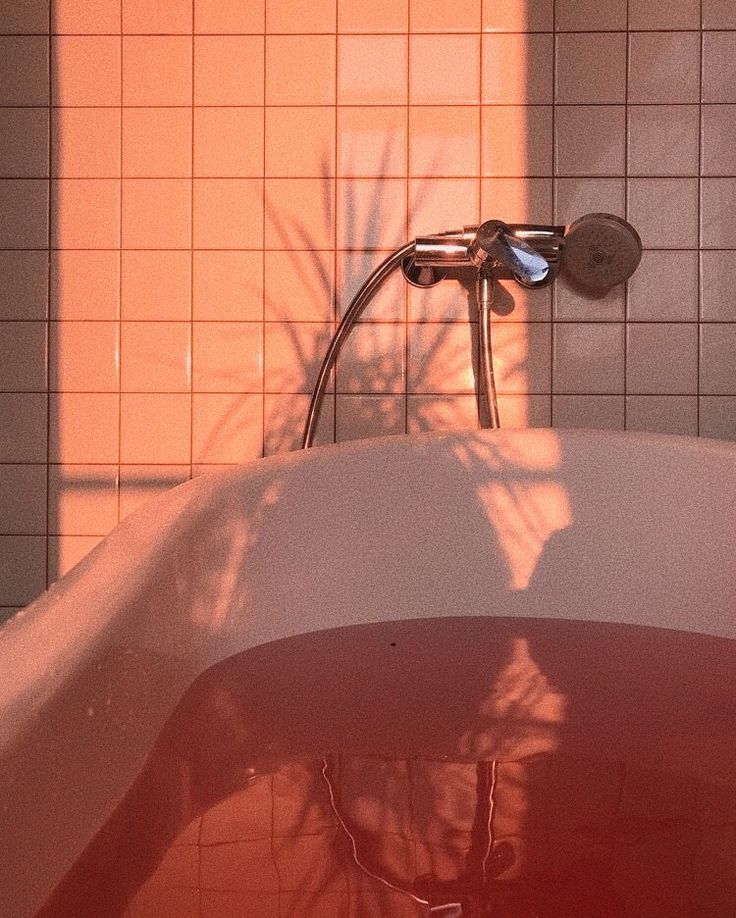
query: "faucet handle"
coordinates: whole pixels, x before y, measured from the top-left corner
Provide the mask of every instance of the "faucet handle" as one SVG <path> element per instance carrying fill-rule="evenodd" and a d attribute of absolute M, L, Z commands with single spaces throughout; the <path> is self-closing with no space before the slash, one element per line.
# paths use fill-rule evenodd
<path fill-rule="evenodd" d="M 468 257 L 476 267 L 480 267 L 489 261 L 506 267 L 518 282 L 524 285 L 534 286 L 547 280 L 552 265 L 542 255 L 516 235 L 508 225 L 499 220 L 489 220 L 479 226 L 472 241 L 468 247 Z"/>

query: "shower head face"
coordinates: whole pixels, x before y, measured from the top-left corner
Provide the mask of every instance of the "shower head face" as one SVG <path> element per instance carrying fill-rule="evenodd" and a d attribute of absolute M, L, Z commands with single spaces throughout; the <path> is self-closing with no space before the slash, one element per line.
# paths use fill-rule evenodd
<path fill-rule="evenodd" d="M 634 273 L 641 259 L 642 245 L 639 235 L 633 227 L 621 218 L 610 214 L 592 213 L 579 218 L 568 227 L 564 237 L 562 264 L 567 276 L 578 286 L 592 292 L 604 293 L 614 286 L 626 280 Z"/>

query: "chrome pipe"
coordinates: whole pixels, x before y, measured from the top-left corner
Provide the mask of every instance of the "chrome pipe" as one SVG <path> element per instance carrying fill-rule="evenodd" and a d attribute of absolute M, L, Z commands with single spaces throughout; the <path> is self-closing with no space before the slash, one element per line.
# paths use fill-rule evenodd
<path fill-rule="evenodd" d="M 320 410 L 328 378 L 343 343 L 376 289 L 391 272 L 401 266 L 402 260 L 414 252 L 415 244 L 413 240 L 394 252 L 379 265 L 363 284 L 351 302 L 336 330 L 322 363 L 309 406 L 303 436 L 301 448 L 306 449 L 312 446 Z"/>
<path fill-rule="evenodd" d="M 483 264 L 478 272 L 476 287 L 476 296 L 478 308 L 478 343 L 480 374 L 490 429 L 500 429 L 500 420 L 493 367 L 491 333 L 491 312 L 494 300 L 494 287 L 495 281 L 492 267 Z"/>
<path fill-rule="evenodd" d="M 455 231 L 451 232 L 416 238 L 414 244 L 414 263 L 420 267 L 462 266 L 471 264 L 468 249 L 474 238 L 475 233 L 467 233 L 463 231 Z"/>

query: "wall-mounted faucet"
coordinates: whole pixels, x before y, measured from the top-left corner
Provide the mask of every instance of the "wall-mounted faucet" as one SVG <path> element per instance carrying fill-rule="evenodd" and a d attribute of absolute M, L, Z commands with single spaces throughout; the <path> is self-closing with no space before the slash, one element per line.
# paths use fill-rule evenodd
<path fill-rule="evenodd" d="M 567 227 L 530 224 L 506 224 L 498 220 L 490 220 L 480 225 L 415 239 L 412 253 L 403 260 L 402 269 L 406 280 L 417 286 L 431 286 L 444 279 L 447 268 L 478 267 L 487 263 L 493 266 L 495 277 L 510 277 L 525 287 L 545 286 L 555 279 L 561 264 L 572 282 L 594 294 L 604 292 L 630 277 L 640 262 L 642 248 L 641 240 L 632 226 L 615 215 L 593 213 L 580 218 Z"/>
<path fill-rule="evenodd" d="M 524 286 L 543 286 L 555 277 L 564 227 L 554 227 L 526 224 L 508 225 L 498 220 L 489 220 L 479 226 L 466 227 L 462 230 L 415 238 L 413 253 L 403 261 L 402 270 L 406 279 L 415 286 L 432 286 L 445 278 L 447 268 L 468 267 L 480 267 L 484 264 L 491 265 L 498 276 L 512 277 Z"/>
<path fill-rule="evenodd" d="M 372 273 L 357 293 L 340 322 L 323 361 L 308 412 L 301 448 L 312 446 L 318 414 L 328 377 L 343 341 L 381 281 L 399 266 L 406 280 L 415 286 L 431 287 L 443 280 L 451 267 L 476 269 L 476 293 L 481 377 L 490 426 L 496 428 L 500 426 L 493 372 L 490 319 L 496 278 L 511 278 L 523 286 L 533 288 L 551 284 L 561 267 L 573 284 L 592 295 L 603 293 L 632 276 L 640 261 L 643 247 L 636 230 L 623 219 L 610 214 L 594 213 L 582 217 L 566 227 L 528 224 L 507 224 L 498 220 L 489 220 L 478 226 L 417 238 L 392 254 Z"/>

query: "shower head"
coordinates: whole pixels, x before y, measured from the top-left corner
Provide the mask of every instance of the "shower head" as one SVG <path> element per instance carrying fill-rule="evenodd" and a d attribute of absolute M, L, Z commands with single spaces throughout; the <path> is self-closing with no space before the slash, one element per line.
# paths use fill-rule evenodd
<path fill-rule="evenodd" d="M 566 274 L 574 283 L 588 291 L 603 293 L 629 278 L 635 271 L 641 259 L 642 245 L 639 235 L 631 225 L 617 216 L 601 213 L 591 213 L 571 223 L 564 234 L 561 264 Z"/>

